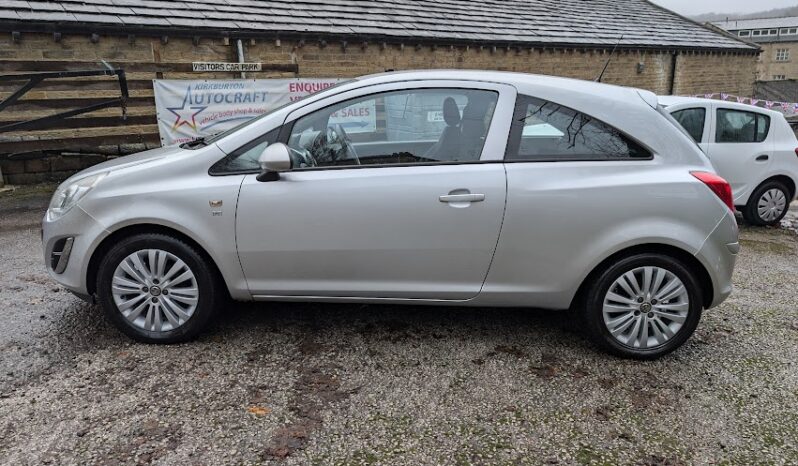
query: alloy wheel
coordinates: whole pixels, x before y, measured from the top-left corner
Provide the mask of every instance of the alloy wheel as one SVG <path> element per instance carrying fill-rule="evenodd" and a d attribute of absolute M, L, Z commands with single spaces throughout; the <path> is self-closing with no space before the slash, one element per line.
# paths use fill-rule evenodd
<path fill-rule="evenodd" d="M 648 266 L 637 268 L 624 273 L 613 282 L 605 296 L 603 307 L 603 321 L 608 331 L 618 342 L 630 348 L 647 350 L 663 346 L 680 331 L 687 319 L 690 307 L 688 290 L 680 279 L 673 273 L 661 267 Z"/>
<path fill-rule="evenodd" d="M 199 299 L 199 292 L 195 274 L 186 263 L 172 253 L 158 249 L 146 249 L 137 251 L 129 255 L 116 267 L 112 281 L 112 296 L 119 311 L 133 326 L 152 332 L 167 332 L 175 329 L 186 323 L 196 311 Z"/>

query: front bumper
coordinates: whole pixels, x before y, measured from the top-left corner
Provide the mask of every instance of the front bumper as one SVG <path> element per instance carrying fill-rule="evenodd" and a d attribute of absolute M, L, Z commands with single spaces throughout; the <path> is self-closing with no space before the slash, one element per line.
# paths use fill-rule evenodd
<path fill-rule="evenodd" d="M 83 296 L 89 296 L 88 287 L 86 280 L 90 258 L 97 245 L 109 234 L 105 228 L 79 206 L 76 206 L 60 218 L 54 221 L 50 221 L 45 217 L 42 224 L 42 238 L 45 262 L 49 275 L 58 283 L 75 294 Z"/>
<path fill-rule="evenodd" d="M 714 293 L 709 309 L 718 306 L 729 297 L 733 290 L 732 278 L 735 265 L 740 248 L 738 237 L 738 227 L 734 215 L 728 213 L 719 223 L 709 236 L 696 256 L 704 265 L 711 278 Z"/>

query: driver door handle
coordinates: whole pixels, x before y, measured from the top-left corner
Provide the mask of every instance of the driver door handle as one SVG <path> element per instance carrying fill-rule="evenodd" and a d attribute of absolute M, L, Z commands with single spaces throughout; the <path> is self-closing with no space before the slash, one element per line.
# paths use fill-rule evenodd
<path fill-rule="evenodd" d="M 757 157 L 756 156 L 756 161 L 761 162 L 767 161 L 769 158 L 769 156 L 767 155 L 761 155 Z"/>
<path fill-rule="evenodd" d="M 467 193 L 465 194 L 455 194 L 443 195 L 439 197 L 439 201 L 445 203 L 467 203 L 482 202 L 486 199 L 484 194 L 475 194 Z"/>

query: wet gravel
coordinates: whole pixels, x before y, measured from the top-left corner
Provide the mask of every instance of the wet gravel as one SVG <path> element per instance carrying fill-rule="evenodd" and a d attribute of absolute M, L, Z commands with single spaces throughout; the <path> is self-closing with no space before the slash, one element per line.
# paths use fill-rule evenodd
<path fill-rule="evenodd" d="M 238 305 L 222 311 L 223 317 L 196 342 L 162 348 L 133 343 L 105 323 L 99 310 L 62 291 L 45 275 L 38 228 L 48 189 L 33 190 L 0 198 L 0 464 L 116 465 L 131 464 L 225 465 L 230 464 L 629 464 L 660 465 L 701 464 L 798 464 L 798 237 L 798 211 L 790 213 L 788 229 L 742 229 L 743 247 L 735 277 L 736 292 L 724 305 L 706 313 L 695 337 L 682 349 L 660 361 L 645 363 L 614 359 L 593 349 L 560 313 L 519 310 L 296 304 Z"/>

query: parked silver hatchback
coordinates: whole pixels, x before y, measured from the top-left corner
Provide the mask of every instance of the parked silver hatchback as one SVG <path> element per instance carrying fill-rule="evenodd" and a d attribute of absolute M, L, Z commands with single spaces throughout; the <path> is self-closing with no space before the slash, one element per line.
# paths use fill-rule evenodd
<path fill-rule="evenodd" d="M 650 92 L 582 81 L 522 74 L 461 70 L 388 73 L 352 80 L 276 110 L 228 132 L 177 147 L 167 147 L 103 163 L 73 176 L 57 189 L 43 223 L 45 259 L 52 278 L 74 293 L 100 303 L 110 320 L 129 336 L 145 342 L 168 343 L 188 340 L 199 333 L 226 299 L 532 307 L 576 311 L 590 338 L 616 355 L 652 359 L 680 347 L 695 330 L 703 310 L 718 305 L 730 294 L 732 272 L 739 246 L 730 189 L 688 135 L 680 130 Z"/>

